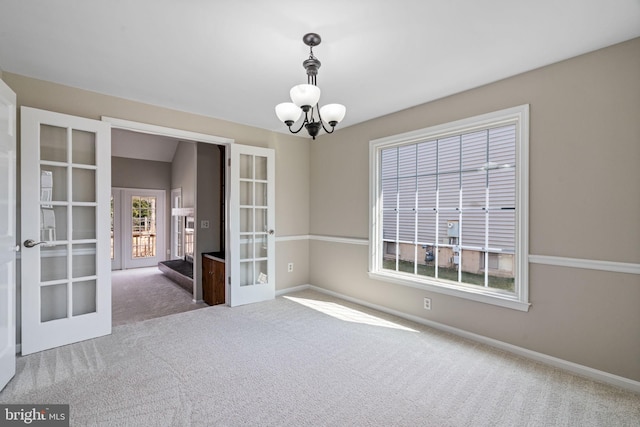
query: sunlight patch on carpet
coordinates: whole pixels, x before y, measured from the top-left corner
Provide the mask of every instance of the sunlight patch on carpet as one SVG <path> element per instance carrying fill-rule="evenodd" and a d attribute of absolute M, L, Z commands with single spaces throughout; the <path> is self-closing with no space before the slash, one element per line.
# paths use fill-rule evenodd
<path fill-rule="evenodd" d="M 341 320 L 351 322 L 383 327 L 403 330 L 413 332 L 419 332 L 415 330 L 396 323 L 385 320 L 362 312 L 336 303 L 288 296 L 284 296 L 284 298 Z"/>

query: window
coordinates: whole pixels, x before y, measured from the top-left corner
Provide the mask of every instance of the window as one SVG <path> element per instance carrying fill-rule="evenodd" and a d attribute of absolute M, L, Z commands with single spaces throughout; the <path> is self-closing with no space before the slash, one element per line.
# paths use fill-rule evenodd
<path fill-rule="evenodd" d="M 184 256 L 183 249 L 183 242 L 184 224 L 183 217 L 179 215 L 176 209 L 180 209 L 182 206 L 182 193 L 181 189 L 173 189 L 171 192 L 171 206 L 172 210 L 171 229 L 172 236 L 171 239 L 171 255 L 172 259 L 179 259 Z"/>
<path fill-rule="evenodd" d="M 157 198 L 153 196 L 143 196 L 133 195 L 131 198 L 131 210 L 132 232 L 131 239 L 132 259 L 143 258 L 149 258 L 156 257 L 156 215 Z"/>
<path fill-rule="evenodd" d="M 372 212 L 370 248 L 370 275 L 374 278 L 526 311 L 528 307 L 527 266 L 528 136 L 528 104 L 455 122 L 376 140 L 370 142 Z"/>

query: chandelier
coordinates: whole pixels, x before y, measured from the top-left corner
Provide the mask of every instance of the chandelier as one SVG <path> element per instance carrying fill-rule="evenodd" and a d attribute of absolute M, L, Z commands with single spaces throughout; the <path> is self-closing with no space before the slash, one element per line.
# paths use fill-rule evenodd
<path fill-rule="evenodd" d="M 280 103 L 275 108 L 277 117 L 287 125 L 291 133 L 299 133 L 304 126 L 309 134 L 314 140 L 321 128 L 327 133 L 333 133 L 335 126 L 344 118 L 346 110 L 345 106 L 340 104 L 327 104 L 320 108 L 318 104 L 321 92 L 316 83 L 316 79 L 321 63 L 313 54 L 313 47 L 322 43 L 319 34 L 309 33 L 303 37 L 303 42 L 310 47 L 310 56 L 303 63 L 307 76 L 307 83 L 294 86 L 290 91 L 291 102 Z M 292 126 L 301 116 L 304 111 L 304 119 L 298 130 L 293 130 Z M 325 126 L 325 122 L 329 126 L 330 130 Z"/>

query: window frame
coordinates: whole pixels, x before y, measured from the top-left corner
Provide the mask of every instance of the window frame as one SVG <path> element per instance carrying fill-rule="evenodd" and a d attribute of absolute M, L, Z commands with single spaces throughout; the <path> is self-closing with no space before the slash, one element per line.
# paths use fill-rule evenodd
<path fill-rule="evenodd" d="M 529 104 L 518 106 L 408 132 L 369 141 L 370 189 L 369 239 L 369 265 L 368 270 L 370 278 L 494 305 L 524 311 L 529 311 L 528 266 L 528 256 L 529 146 Z M 516 171 L 515 266 L 515 292 L 510 293 L 490 288 L 451 282 L 426 276 L 419 276 L 409 273 L 385 270 L 382 267 L 384 249 L 383 244 L 382 215 L 381 198 L 382 189 L 381 178 L 381 153 L 383 149 L 420 143 L 430 140 L 458 135 L 510 124 L 515 124 L 516 142 Z"/>

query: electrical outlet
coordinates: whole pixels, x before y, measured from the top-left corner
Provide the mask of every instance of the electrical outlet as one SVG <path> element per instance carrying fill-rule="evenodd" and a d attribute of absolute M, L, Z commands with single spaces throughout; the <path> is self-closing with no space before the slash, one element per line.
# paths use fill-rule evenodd
<path fill-rule="evenodd" d="M 288 267 L 287 271 L 289 272 L 293 272 L 294 265 L 291 261 L 289 264 L 288 262 Z"/>
<path fill-rule="evenodd" d="M 431 310 L 431 298 L 424 297 L 424 309 L 427 310 Z"/>
<path fill-rule="evenodd" d="M 201 228 L 204 229 L 208 229 L 209 227 L 209 221 L 207 220 L 201 220 Z"/>

